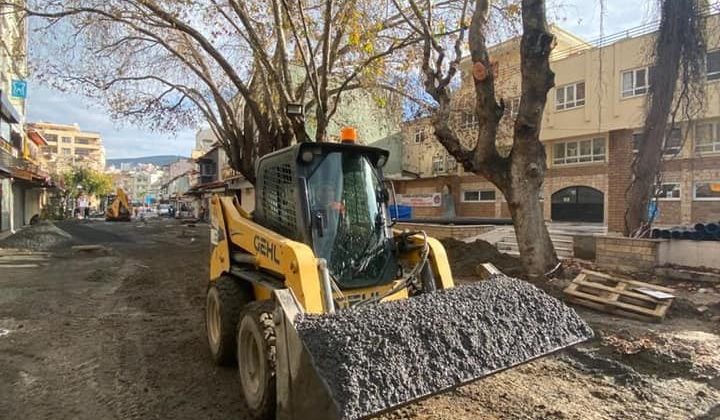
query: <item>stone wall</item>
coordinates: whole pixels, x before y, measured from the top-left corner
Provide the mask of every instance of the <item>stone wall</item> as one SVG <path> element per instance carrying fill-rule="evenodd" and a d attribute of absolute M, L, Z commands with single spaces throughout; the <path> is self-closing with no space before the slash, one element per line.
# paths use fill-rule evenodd
<path fill-rule="evenodd" d="M 658 250 L 659 244 L 663 240 L 645 239 L 637 239 L 614 236 L 600 236 L 596 238 L 596 263 L 599 268 L 612 271 L 640 271 L 651 272 L 658 263 Z"/>

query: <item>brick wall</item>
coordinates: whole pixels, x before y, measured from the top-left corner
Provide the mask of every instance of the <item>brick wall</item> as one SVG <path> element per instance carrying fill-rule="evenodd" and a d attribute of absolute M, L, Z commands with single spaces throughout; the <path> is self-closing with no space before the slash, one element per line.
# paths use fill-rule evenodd
<path fill-rule="evenodd" d="M 463 226 L 457 225 L 444 225 L 426 224 L 406 223 L 400 222 L 395 225 L 396 228 L 401 229 L 406 229 L 411 231 L 422 230 L 426 232 L 429 236 L 440 239 L 445 238 L 453 238 L 458 239 L 475 236 L 494 230 L 496 226 L 488 225 L 467 225 Z"/>
<path fill-rule="evenodd" d="M 610 132 L 608 156 L 609 164 L 612 169 L 608 173 L 608 188 L 606 196 L 607 210 L 607 218 L 606 220 L 609 232 L 623 232 L 625 224 L 624 220 L 625 206 L 625 194 L 631 179 L 631 167 L 633 155 L 632 148 L 632 130 L 617 130 Z"/>
<path fill-rule="evenodd" d="M 691 208 L 692 210 L 692 220 L 695 222 L 705 222 L 720 221 L 720 201 L 694 201 Z"/>
<path fill-rule="evenodd" d="M 663 240 L 641 239 L 635 239 L 622 237 L 606 236 L 607 237 L 598 236 L 596 239 L 596 263 L 599 268 L 614 271 L 643 271 L 650 272 L 657 265 L 658 259 L 658 245 Z"/>
<path fill-rule="evenodd" d="M 464 203 L 459 200 L 456 200 L 456 212 L 457 216 L 462 217 L 485 217 L 492 218 L 496 217 L 496 209 L 495 202 L 469 203 Z"/>
<path fill-rule="evenodd" d="M 658 203 L 659 215 L 654 222 L 659 225 L 673 225 L 673 226 L 682 224 L 681 215 L 681 201 L 667 201 L 660 200 Z"/>

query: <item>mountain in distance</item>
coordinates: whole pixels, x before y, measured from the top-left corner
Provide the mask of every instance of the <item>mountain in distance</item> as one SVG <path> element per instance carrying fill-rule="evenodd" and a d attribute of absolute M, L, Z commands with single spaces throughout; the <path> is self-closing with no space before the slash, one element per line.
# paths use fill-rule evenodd
<path fill-rule="evenodd" d="M 176 155 L 159 155 L 155 156 L 150 156 L 131 158 L 126 158 L 106 159 L 106 167 L 114 166 L 119 169 L 123 165 L 133 167 L 142 164 L 146 164 L 150 163 L 157 166 L 163 166 L 168 165 L 180 159 L 187 159 L 187 157 Z"/>

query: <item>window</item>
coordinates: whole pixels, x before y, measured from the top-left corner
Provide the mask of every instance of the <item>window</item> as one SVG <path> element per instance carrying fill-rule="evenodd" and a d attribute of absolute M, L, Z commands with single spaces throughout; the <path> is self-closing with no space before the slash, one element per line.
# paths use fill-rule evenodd
<path fill-rule="evenodd" d="M 682 145 L 682 133 L 680 128 L 673 128 L 665 139 L 663 147 L 664 149 L 663 153 L 667 155 L 677 155 L 681 151 Z M 632 134 L 633 149 L 633 153 L 638 153 L 640 149 L 642 134 L 640 132 Z"/>
<path fill-rule="evenodd" d="M 69 148 L 62 148 L 62 154 L 66 156 L 67 156 L 71 155 L 71 149 Z"/>
<path fill-rule="evenodd" d="M 467 190 L 463 192 L 462 202 L 494 202 L 496 199 L 496 194 L 495 190 Z"/>
<path fill-rule="evenodd" d="M 663 154 L 676 155 L 680 152 L 682 145 L 682 134 L 680 128 L 673 128 L 665 139 L 663 147 Z"/>
<path fill-rule="evenodd" d="M 462 118 L 460 126 L 461 129 L 469 129 L 476 128 L 479 123 L 478 117 L 475 111 L 471 110 L 472 111 L 464 111 L 462 114 Z"/>
<path fill-rule="evenodd" d="M 569 142 L 557 143 L 553 145 L 553 163 L 559 165 L 565 164 L 582 163 L 605 161 L 605 142 L 603 138 L 596 138 L 594 139 L 582 140 Z"/>
<path fill-rule="evenodd" d="M 440 173 L 445 172 L 445 162 L 444 157 L 440 156 L 435 156 L 437 157 L 433 157 L 432 166 L 433 172 L 436 173 Z"/>
<path fill-rule="evenodd" d="M 516 118 L 519 112 L 520 98 L 521 97 L 517 97 L 515 98 L 511 98 L 505 99 L 505 115 L 508 115 L 513 118 Z"/>
<path fill-rule="evenodd" d="M 421 143 L 425 141 L 426 139 L 427 134 L 427 130 L 424 128 L 420 128 L 415 131 L 414 138 L 414 142 L 417 143 Z"/>
<path fill-rule="evenodd" d="M 582 82 L 559 87 L 556 90 L 556 110 L 570 109 L 582 106 L 585 104 L 585 83 Z"/>
<path fill-rule="evenodd" d="M 680 183 L 663 183 L 656 192 L 656 197 L 660 200 L 680 200 Z"/>
<path fill-rule="evenodd" d="M 58 136 L 55 134 L 43 134 L 43 136 L 46 140 L 48 142 L 57 142 L 58 140 Z"/>
<path fill-rule="evenodd" d="M 457 170 L 457 162 L 455 158 L 453 157 L 448 155 L 446 158 L 447 166 L 447 170 L 450 171 L 454 171 L 456 168 Z"/>
<path fill-rule="evenodd" d="M 633 148 L 633 152 L 636 153 L 639 151 L 642 137 L 642 133 L 634 133 L 632 136 Z"/>
<path fill-rule="evenodd" d="M 720 120 L 717 121 L 697 124 L 695 136 L 695 152 L 700 153 L 705 153 L 720 152 Z"/>
<path fill-rule="evenodd" d="M 72 138 L 70 137 L 62 137 L 62 143 L 72 143 Z"/>
<path fill-rule="evenodd" d="M 649 67 L 639 68 L 640 69 L 629 70 L 622 73 L 622 97 L 624 98 L 646 94 L 652 80 L 652 68 Z"/>
<path fill-rule="evenodd" d="M 720 50 L 715 50 L 707 53 L 706 64 L 706 72 L 707 80 L 720 80 Z"/>
<path fill-rule="evenodd" d="M 694 186 L 694 199 L 697 200 L 715 201 L 720 200 L 720 181 L 712 181 L 708 182 L 696 182 Z"/>
<path fill-rule="evenodd" d="M 75 155 L 78 156 L 87 156 L 90 154 L 90 150 L 86 149 L 75 149 Z"/>
<path fill-rule="evenodd" d="M 84 137 L 79 137 L 75 139 L 75 144 L 80 144 L 87 145 L 91 144 L 92 140 L 94 140 L 95 139 Z"/>

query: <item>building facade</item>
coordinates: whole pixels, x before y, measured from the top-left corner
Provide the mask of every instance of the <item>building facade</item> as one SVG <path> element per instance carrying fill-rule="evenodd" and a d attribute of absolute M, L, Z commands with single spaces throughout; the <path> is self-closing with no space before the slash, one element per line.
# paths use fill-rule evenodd
<path fill-rule="evenodd" d="M 545 145 L 548 167 L 541 199 L 546 220 L 603 223 L 612 231 L 622 231 L 624 224 L 625 193 L 631 180 L 631 164 L 644 122 L 648 88 L 653 79 L 653 69 L 649 57 L 656 34 L 631 31 L 605 38 L 601 46 L 588 43 L 554 26 L 558 44 L 551 56 L 551 67 L 555 74 L 555 86 L 548 94 L 540 138 Z M 665 156 L 656 206 L 657 225 L 674 225 L 720 220 L 720 15 L 707 16 L 707 55 L 703 109 L 692 122 L 680 121 L 664 138 Z M 403 195 L 446 194 L 452 200 L 456 216 L 503 218 L 509 217 L 509 211 L 500 191 L 482 177 L 465 173 L 435 139 L 428 118 L 406 122 L 403 128 L 403 169 L 415 174 L 416 179 L 398 182 L 398 190 Z M 491 57 L 497 61 L 497 92 L 506 105 L 497 144 L 502 154 L 509 152 L 512 144 L 511 133 L 519 103 L 520 89 L 519 39 L 512 39 L 491 49 Z M 472 148 L 478 128 L 473 109 L 474 90 L 468 63 L 463 64 L 463 82 L 453 98 L 455 110 L 451 125 L 460 135 L 466 147 Z M 414 208 L 413 217 L 440 216 L 447 213 L 443 205 Z"/>
<path fill-rule="evenodd" d="M 16 230 L 38 219 L 47 200 L 47 191 L 55 187 L 44 168 L 40 151 L 46 144 L 42 134 L 25 126 L 28 69 L 27 64 L 27 22 L 9 5 L 0 7 L 0 233 Z M 11 2 L 21 7 L 26 3 L 21 0 L 15 0 Z"/>
<path fill-rule="evenodd" d="M 105 152 L 101 135 L 95 132 L 82 131 L 77 124 L 61 124 L 42 122 L 37 122 L 28 125 L 41 133 L 47 142 L 43 150 L 43 158 L 49 171 L 54 174 L 61 174 L 74 168 L 81 167 L 92 169 L 98 171 L 105 171 Z"/>

